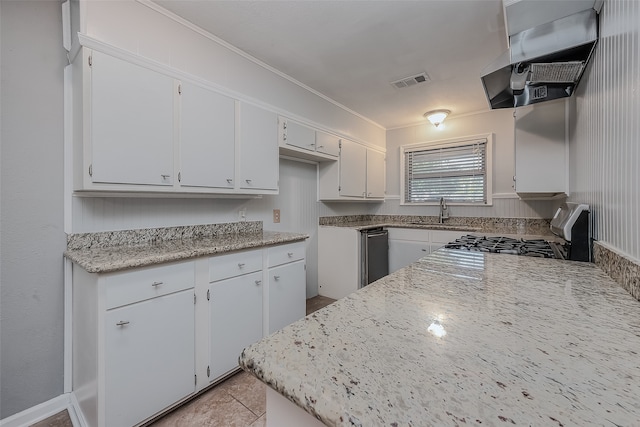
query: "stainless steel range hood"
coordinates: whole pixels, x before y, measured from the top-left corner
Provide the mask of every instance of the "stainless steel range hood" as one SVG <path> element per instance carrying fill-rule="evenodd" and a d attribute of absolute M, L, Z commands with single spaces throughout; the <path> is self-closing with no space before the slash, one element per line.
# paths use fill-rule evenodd
<path fill-rule="evenodd" d="M 515 34 L 509 37 L 510 49 L 485 68 L 481 77 L 487 98 L 492 109 L 517 107 L 571 96 L 581 77 L 598 39 L 598 15 L 594 9 L 589 9 Z"/>

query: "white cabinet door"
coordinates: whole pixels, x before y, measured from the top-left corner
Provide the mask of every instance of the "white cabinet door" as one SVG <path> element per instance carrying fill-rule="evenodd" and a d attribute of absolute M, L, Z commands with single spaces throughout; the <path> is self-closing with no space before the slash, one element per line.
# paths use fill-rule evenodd
<path fill-rule="evenodd" d="M 340 196 L 360 197 L 364 198 L 366 191 L 366 170 L 367 164 L 366 155 L 367 149 L 362 145 L 343 139 L 340 154 Z"/>
<path fill-rule="evenodd" d="M 315 151 L 316 142 L 315 139 L 315 130 L 290 120 L 284 119 L 282 124 L 283 128 L 283 132 L 282 136 L 285 144 L 312 151 Z"/>
<path fill-rule="evenodd" d="M 367 152 L 366 182 L 367 192 L 367 198 L 384 198 L 385 194 L 385 154 L 368 149 Z"/>
<path fill-rule="evenodd" d="M 195 391 L 194 376 L 194 296 L 193 289 L 187 290 L 107 311 L 105 317 L 105 401 L 106 425 L 117 427 L 134 425 Z"/>
<path fill-rule="evenodd" d="M 305 261 L 297 261 L 292 263 L 282 265 L 268 270 L 269 280 L 269 333 L 272 333 L 304 317 L 306 312 L 306 282 Z"/>
<path fill-rule="evenodd" d="M 338 137 L 320 131 L 316 131 L 316 151 L 318 152 L 336 157 L 338 157 L 340 152 L 339 144 L 340 140 Z"/>
<path fill-rule="evenodd" d="M 211 369 L 210 380 L 214 380 L 238 367 L 238 358 L 243 348 L 262 339 L 263 324 L 262 326 L 263 315 L 262 304 L 263 298 L 262 271 L 211 283 L 210 288 L 210 365 Z"/>
<path fill-rule="evenodd" d="M 567 193 L 568 186 L 566 173 L 567 169 L 567 144 L 565 140 L 565 101 L 555 101 L 518 108 L 517 119 L 515 125 L 515 190 L 522 196 L 537 195 L 550 197 L 557 194 Z M 542 122 L 545 126 L 539 126 Z"/>
<path fill-rule="evenodd" d="M 92 181 L 98 183 L 140 184 L 153 185 L 173 185 L 174 94 L 175 90 L 174 80 L 167 76 L 98 52 L 92 52 L 90 108 L 91 115 Z"/>
<path fill-rule="evenodd" d="M 180 185 L 185 186 L 209 187 L 218 188 L 234 188 L 235 154 L 235 100 L 188 82 L 181 82 L 180 134 L 179 144 L 180 150 Z"/>
<path fill-rule="evenodd" d="M 240 179 L 239 188 L 246 189 L 278 190 L 279 167 L 278 132 L 277 114 L 246 103 L 240 103 Z"/>
<path fill-rule="evenodd" d="M 389 239 L 389 272 L 392 273 L 412 263 L 425 256 L 430 254 L 431 246 L 429 242 L 406 241 L 402 240 L 395 240 Z"/>

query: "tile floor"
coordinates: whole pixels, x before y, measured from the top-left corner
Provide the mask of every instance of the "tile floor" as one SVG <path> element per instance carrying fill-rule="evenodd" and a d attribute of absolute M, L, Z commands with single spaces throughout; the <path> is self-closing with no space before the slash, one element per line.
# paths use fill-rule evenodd
<path fill-rule="evenodd" d="M 184 427 L 188 426 L 233 427 L 260 427 L 266 425 L 266 416 L 265 385 L 252 375 L 243 371 L 238 373 L 216 386 L 149 425 L 149 427 Z M 35 424 L 30 427 L 73 427 L 67 411 L 63 411 L 47 419 Z M 307 315 L 336 301 L 326 297 L 318 296 L 307 300 L 306 311 Z"/>

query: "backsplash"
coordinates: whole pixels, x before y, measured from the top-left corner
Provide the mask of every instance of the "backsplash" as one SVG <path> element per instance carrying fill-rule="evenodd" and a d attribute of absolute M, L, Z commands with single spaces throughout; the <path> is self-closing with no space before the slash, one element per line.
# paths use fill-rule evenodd
<path fill-rule="evenodd" d="M 255 234 L 262 233 L 263 227 L 262 221 L 248 221 L 242 222 L 185 226 L 140 229 L 90 233 L 69 234 L 67 238 L 67 250 L 77 250 L 118 246 L 144 245 L 158 243 L 165 241 L 187 239 L 194 239 L 210 237 L 217 237 L 227 234 Z"/>
<path fill-rule="evenodd" d="M 602 242 L 595 241 L 594 244 L 594 262 L 614 280 L 618 283 L 636 299 L 640 301 L 640 264 L 620 253 L 613 248 Z"/>

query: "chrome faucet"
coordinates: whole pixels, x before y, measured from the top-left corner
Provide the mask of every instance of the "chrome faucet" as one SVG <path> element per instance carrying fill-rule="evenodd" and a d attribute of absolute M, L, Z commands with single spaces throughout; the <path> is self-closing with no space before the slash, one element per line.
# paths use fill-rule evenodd
<path fill-rule="evenodd" d="M 444 198 L 445 197 L 441 197 L 440 200 L 439 221 L 440 224 L 442 224 L 444 220 L 449 218 L 448 207 Z"/>

